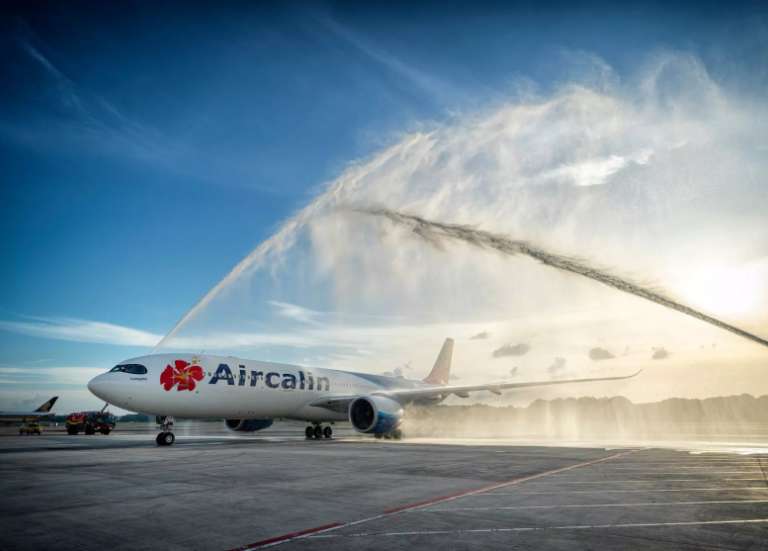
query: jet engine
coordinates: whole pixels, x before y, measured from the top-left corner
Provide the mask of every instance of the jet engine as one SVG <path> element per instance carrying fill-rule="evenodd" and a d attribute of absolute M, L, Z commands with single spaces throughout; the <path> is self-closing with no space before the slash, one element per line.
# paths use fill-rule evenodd
<path fill-rule="evenodd" d="M 351 423 L 356 430 L 363 433 L 384 434 L 394 431 L 402 423 L 403 409 L 400 403 L 388 397 L 373 395 L 360 397 L 352 401 L 349 407 L 349 418 Z"/>
<path fill-rule="evenodd" d="M 225 419 L 225 425 L 228 430 L 239 432 L 253 432 L 267 428 L 273 424 L 273 419 Z"/>

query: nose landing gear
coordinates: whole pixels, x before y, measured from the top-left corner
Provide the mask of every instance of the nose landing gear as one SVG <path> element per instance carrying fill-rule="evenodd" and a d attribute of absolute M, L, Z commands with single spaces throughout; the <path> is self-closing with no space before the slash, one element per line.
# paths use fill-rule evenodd
<path fill-rule="evenodd" d="M 175 435 L 171 432 L 174 422 L 174 418 L 171 416 L 158 417 L 159 424 L 161 424 L 162 432 L 157 435 L 156 442 L 158 446 L 171 446 L 175 441 Z"/>
<path fill-rule="evenodd" d="M 156 438 L 156 442 L 158 446 L 168 446 L 172 445 L 175 441 L 175 435 L 171 432 L 160 432 Z"/>

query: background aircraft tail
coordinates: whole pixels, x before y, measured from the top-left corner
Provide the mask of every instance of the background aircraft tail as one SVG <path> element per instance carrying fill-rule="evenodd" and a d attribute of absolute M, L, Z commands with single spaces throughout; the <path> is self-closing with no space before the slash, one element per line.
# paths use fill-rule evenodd
<path fill-rule="evenodd" d="M 52 408 L 58 398 L 58 396 L 54 396 L 39 407 L 34 411 L 39 412 L 49 412 Z"/>
<path fill-rule="evenodd" d="M 433 368 L 427 377 L 423 381 L 430 384 L 443 385 L 448 384 L 449 380 L 454 340 L 447 337 L 441 349 Z"/>

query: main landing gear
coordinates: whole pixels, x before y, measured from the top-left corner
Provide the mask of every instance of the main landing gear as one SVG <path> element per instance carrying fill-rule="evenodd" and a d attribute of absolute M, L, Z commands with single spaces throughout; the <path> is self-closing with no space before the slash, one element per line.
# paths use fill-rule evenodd
<path fill-rule="evenodd" d="M 389 439 L 398 440 L 402 439 L 403 435 L 401 429 L 396 429 L 388 433 L 375 433 L 374 435 L 376 439 Z"/>
<path fill-rule="evenodd" d="M 333 434 L 332 428 L 329 426 L 323 427 L 319 424 L 315 424 L 306 427 L 305 432 L 306 439 L 316 439 L 318 440 L 323 438 L 327 439 L 331 439 Z"/>
<path fill-rule="evenodd" d="M 158 446 L 171 446 L 175 441 L 175 436 L 171 430 L 174 423 L 174 418 L 171 416 L 158 417 L 159 424 L 160 423 L 163 430 L 156 436 L 156 442 Z"/>

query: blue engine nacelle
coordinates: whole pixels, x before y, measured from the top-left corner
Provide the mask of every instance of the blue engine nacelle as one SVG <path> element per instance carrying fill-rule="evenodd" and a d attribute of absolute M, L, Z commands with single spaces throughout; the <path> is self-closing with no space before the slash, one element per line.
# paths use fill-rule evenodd
<path fill-rule="evenodd" d="M 225 424 L 226 428 L 232 431 L 243 432 L 253 432 L 267 428 L 273 424 L 273 419 L 225 419 Z"/>
<path fill-rule="evenodd" d="M 359 397 L 352 401 L 349 407 L 349 418 L 351 423 L 356 430 L 363 433 L 383 434 L 388 433 L 396 429 L 402 421 L 403 415 L 403 409 L 400 403 L 388 397 L 374 395 Z"/>

